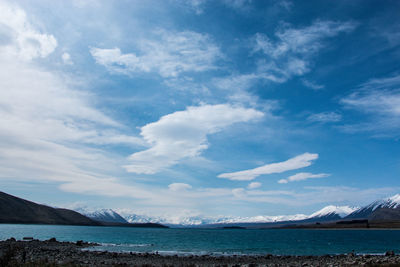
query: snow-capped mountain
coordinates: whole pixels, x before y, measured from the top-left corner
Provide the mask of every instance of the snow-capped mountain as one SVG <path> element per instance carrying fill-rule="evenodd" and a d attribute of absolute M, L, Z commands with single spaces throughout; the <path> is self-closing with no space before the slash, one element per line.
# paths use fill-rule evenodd
<path fill-rule="evenodd" d="M 90 218 L 94 220 L 103 222 L 120 223 L 127 223 L 127 221 L 121 216 L 118 213 L 111 209 L 104 209 L 93 211 L 89 211 L 81 209 L 79 210 L 77 210 L 77 211 Z"/>
<path fill-rule="evenodd" d="M 355 211 L 347 216 L 346 219 L 366 219 L 379 220 L 386 219 L 384 220 L 396 219 L 400 219 L 400 194 L 393 195 L 395 196 L 375 201 L 374 202 Z"/>
<path fill-rule="evenodd" d="M 273 216 L 263 215 L 250 217 L 218 216 L 214 217 L 197 215 L 193 216 L 187 214 L 183 215 L 163 216 L 152 216 L 136 214 L 121 210 L 120 214 L 110 209 L 104 209 L 92 212 L 76 210 L 88 217 L 98 221 L 126 223 L 158 223 L 173 226 L 196 226 L 216 224 L 239 224 L 293 222 L 318 222 L 353 219 L 389 220 L 400 219 L 400 193 L 389 198 L 376 201 L 362 208 L 346 206 L 337 206 L 329 205 L 309 215 L 302 214 Z"/>
<path fill-rule="evenodd" d="M 308 218 L 313 218 L 317 219 L 321 218 L 330 219 L 340 219 L 345 217 L 350 214 L 359 209 L 359 207 L 341 206 L 339 206 L 329 205 L 318 211 L 310 215 Z"/>
<path fill-rule="evenodd" d="M 170 225 L 195 226 L 211 224 L 227 224 L 250 223 L 272 223 L 288 221 L 297 221 L 314 220 L 325 221 L 329 220 L 340 219 L 357 209 L 347 206 L 328 206 L 310 215 L 301 214 L 270 216 L 264 215 L 248 217 L 222 216 L 213 217 L 201 216 L 190 216 L 152 217 L 144 215 L 132 214 L 122 214 L 129 223 L 145 223 L 149 222 Z"/>
<path fill-rule="evenodd" d="M 168 225 L 180 225 L 184 226 L 197 225 L 209 224 L 214 223 L 219 220 L 221 219 L 219 218 L 213 218 L 198 216 L 176 216 L 164 217 L 160 216 L 156 217 L 152 217 L 144 215 L 132 214 L 127 214 L 129 215 L 124 215 L 124 218 L 130 223 L 147 223 L 149 222 L 154 223 L 158 223 Z"/>
<path fill-rule="evenodd" d="M 286 221 L 290 221 L 303 220 L 308 218 L 308 216 L 303 214 L 296 214 L 294 215 L 288 215 L 268 216 L 263 216 L 243 217 L 233 217 L 221 219 L 213 223 L 261 223 Z"/>

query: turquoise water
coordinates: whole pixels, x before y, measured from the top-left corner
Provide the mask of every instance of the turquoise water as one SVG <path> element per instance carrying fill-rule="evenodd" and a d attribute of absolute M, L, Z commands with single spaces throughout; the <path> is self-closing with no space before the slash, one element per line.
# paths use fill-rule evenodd
<path fill-rule="evenodd" d="M 320 230 L 286 229 L 253 230 L 239 229 L 168 229 L 82 226 L 38 225 L 22 225 L 0 224 L 0 239 L 4 240 L 11 237 L 21 239 L 27 235 L 42 240 L 54 237 L 61 241 L 73 241 L 82 240 L 92 242 L 102 243 L 102 247 L 96 247 L 97 250 L 148 252 L 158 252 L 162 254 L 211 254 L 215 255 L 226 254 L 263 254 L 267 253 L 281 255 L 315 255 L 349 253 L 347 252 L 379 254 L 391 250 L 400 253 L 400 231 L 396 230 Z"/>

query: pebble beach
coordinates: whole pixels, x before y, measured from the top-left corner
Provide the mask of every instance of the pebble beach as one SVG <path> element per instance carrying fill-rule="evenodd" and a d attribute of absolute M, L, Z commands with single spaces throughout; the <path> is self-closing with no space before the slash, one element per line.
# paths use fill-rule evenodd
<path fill-rule="evenodd" d="M 290 256 L 270 255 L 246 256 L 242 255 L 238 256 L 233 255 L 229 256 L 206 256 L 208 255 L 196 256 L 160 255 L 156 253 L 119 253 L 103 251 L 91 251 L 86 249 L 97 246 L 97 244 L 81 241 L 73 242 L 60 242 L 53 238 L 49 240 L 43 241 L 36 240 L 18 241 L 11 238 L 4 241 L 0 241 L 0 266 L 400 266 L 400 256 L 391 251 L 386 252 L 385 255 L 357 255 L 353 253 L 338 255 L 310 256 Z"/>

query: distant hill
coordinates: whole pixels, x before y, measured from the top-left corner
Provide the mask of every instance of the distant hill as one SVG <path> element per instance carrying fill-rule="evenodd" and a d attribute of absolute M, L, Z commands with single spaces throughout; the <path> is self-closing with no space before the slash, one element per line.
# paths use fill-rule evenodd
<path fill-rule="evenodd" d="M 11 223 L 34 224 L 53 224 L 76 225 L 99 225 L 99 223 L 84 216 L 77 212 L 66 209 L 54 208 L 32 202 L 1 192 L 0 193 L 0 223 Z"/>

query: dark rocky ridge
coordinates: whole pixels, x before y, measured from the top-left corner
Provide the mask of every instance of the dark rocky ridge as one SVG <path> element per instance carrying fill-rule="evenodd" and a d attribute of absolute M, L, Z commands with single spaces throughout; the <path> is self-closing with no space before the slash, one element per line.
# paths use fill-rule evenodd
<path fill-rule="evenodd" d="M 86 217 L 77 212 L 71 210 L 58 208 L 54 208 L 32 202 L 1 192 L 0 193 L 0 223 L 11 223 L 34 224 L 53 224 L 76 225 L 100 225 L 100 223 Z"/>

